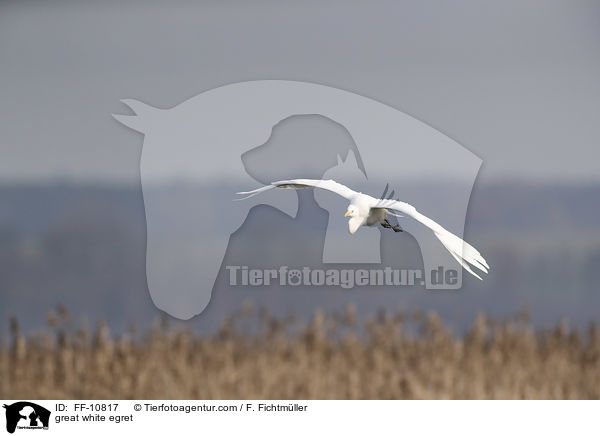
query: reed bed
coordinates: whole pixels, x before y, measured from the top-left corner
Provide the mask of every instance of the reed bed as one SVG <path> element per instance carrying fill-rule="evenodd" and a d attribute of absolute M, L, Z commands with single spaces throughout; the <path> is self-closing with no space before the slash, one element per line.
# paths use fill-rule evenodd
<path fill-rule="evenodd" d="M 104 323 L 91 330 L 74 326 L 64 307 L 50 313 L 48 331 L 26 336 L 20 334 L 17 319 L 11 319 L 10 340 L 0 347 L 0 394 L 3 398 L 68 399 L 594 399 L 600 398 L 600 331 L 593 324 L 585 331 L 570 331 L 564 323 L 544 331 L 534 331 L 524 315 L 500 322 L 479 315 L 465 335 L 455 335 L 442 323 L 436 314 L 381 313 L 362 323 L 357 322 L 354 309 L 349 306 L 344 313 L 327 315 L 318 310 L 306 326 L 291 319 L 276 319 L 267 313 L 248 306 L 223 324 L 217 333 L 205 337 L 161 322 L 145 334 L 133 331 L 117 337 L 112 335 Z"/>

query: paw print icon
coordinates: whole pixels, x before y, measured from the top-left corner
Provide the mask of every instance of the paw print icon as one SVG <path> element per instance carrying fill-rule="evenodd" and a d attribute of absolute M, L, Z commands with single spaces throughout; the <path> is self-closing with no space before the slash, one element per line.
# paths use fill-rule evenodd
<path fill-rule="evenodd" d="M 289 270 L 288 272 L 288 276 L 287 281 L 290 285 L 295 286 L 299 286 L 302 282 L 302 276 L 300 271 L 298 270 Z"/>

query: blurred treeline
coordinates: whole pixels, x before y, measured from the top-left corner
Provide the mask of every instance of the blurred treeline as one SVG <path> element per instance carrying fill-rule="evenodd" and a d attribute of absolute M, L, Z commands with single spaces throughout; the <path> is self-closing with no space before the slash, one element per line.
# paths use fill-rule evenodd
<path fill-rule="evenodd" d="M 355 302 L 360 319 L 382 307 L 422 308 L 436 311 L 442 319 L 464 330 L 479 310 L 497 316 L 509 315 L 525 305 L 530 307 L 533 325 L 545 328 L 566 317 L 573 326 L 584 327 L 587 322 L 600 319 L 600 299 L 598 270 L 600 255 L 600 186 L 529 185 L 524 183 L 475 184 L 470 204 L 465 237 L 482 252 L 492 267 L 483 283 L 465 275 L 463 290 L 446 294 L 416 290 L 354 290 L 347 292 L 314 288 L 304 295 L 296 289 L 228 289 L 223 285 L 215 294 L 198 331 L 215 330 L 224 316 L 249 297 L 278 315 L 287 313 L 290 308 L 307 319 L 318 306 L 328 311 L 348 302 Z M 17 314 L 24 332 L 42 325 L 48 308 L 67 302 L 72 311 L 92 321 L 104 320 L 114 331 L 123 332 L 131 321 L 147 327 L 158 312 L 149 297 L 145 280 L 145 217 L 142 193 L 139 187 L 57 184 L 46 186 L 0 186 L 0 319 L 6 320 L 11 313 Z M 266 229 L 248 226 L 242 229 L 236 250 L 250 248 L 250 254 L 239 253 L 242 260 L 254 259 L 258 243 L 251 243 L 253 233 L 259 240 L 263 265 L 312 265 L 321 243 L 310 239 L 324 237 L 319 230 L 325 212 L 313 203 L 307 202 L 300 217 L 291 221 L 279 218 L 276 212 L 267 210 L 260 216 L 275 216 Z M 202 186 L 167 186 L 160 188 L 167 205 L 170 198 L 175 208 L 181 190 L 191 190 L 217 209 L 226 207 L 239 186 L 223 184 Z M 424 211 L 435 210 L 434 205 L 452 198 L 451 186 L 433 182 L 419 188 L 422 194 L 410 199 Z M 207 222 L 199 223 L 206 231 L 206 245 L 210 246 L 214 226 L 225 225 L 235 227 L 238 223 L 222 222 L 231 219 L 227 214 L 207 214 Z M 419 252 L 395 241 L 387 241 L 402 255 L 419 263 Z M 305 245 L 292 250 L 284 248 L 299 242 Z M 6 334 L 8 323 L 2 322 L 0 332 Z M 396 186 L 397 196 L 402 196 L 402 186 Z M 268 252 L 279 253 L 267 259 Z M 278 246 L 270 250 L 268 244 Z"/>

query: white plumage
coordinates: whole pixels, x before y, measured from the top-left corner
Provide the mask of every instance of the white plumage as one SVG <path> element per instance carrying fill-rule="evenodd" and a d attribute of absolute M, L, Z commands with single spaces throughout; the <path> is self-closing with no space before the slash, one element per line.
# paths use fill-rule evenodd
<path fill-rule="evenodd" d="M 485 273 L 489 271 L 489 266 L 481 254 L 472 246 L 447 230 L 431 219 L 420 213 L 411 204 L 391 199 L 380 199 L 355 191 L 333 180 L 295 179 L 274 182 L 269 185 L 250 191 L 236 193 L 247 196 L 241 199 L 249 198 L 265 191 L 275 188 L 321 188 L 335 193 L 350 201 L 346 214 L 350 218 L 348 224 L 349 231 L 352 235 L 362 226 L 371 226 L 379 224 L 400 231 L 395 227 L 390 225 L 387 221 L 387 215 L 401 216 L 390 211 L 390 209 L 412 217 L 432 230 L 435 235 L 456 260 L 470 273 L 481 280 L 481 277 L 472 270 L 472 265 Z"/>

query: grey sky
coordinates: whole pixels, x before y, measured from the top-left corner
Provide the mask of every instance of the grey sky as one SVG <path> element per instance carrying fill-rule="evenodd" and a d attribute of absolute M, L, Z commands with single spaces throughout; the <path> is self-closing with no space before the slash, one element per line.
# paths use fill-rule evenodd
<path fill-rule="evenodd" d="M 56 178 L 136 182 L 139 178 L 139 160 L 142 137 L 111 119 L 110 113 L 128 113 L 119 100 L 130 96 L 159 107 L 171 107 L 201 92 L 227 83 L 259 79 L 290 79 L 326 84 L 367 96 L 406 112 L 452 137 L 484 160 L 479 180 L 507 177 L 577 181 L 600 180 L 600 4 L 594 2 L 513 1 L 493 2 L 344 2 L 282 2 L 142 2 L 54 2 L 3 2 L 0 6 L 0 180 L 12 180 Z"/>

